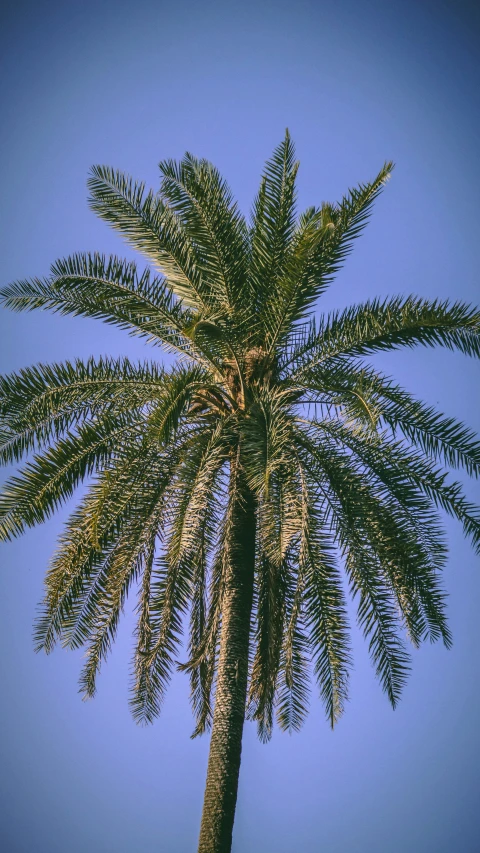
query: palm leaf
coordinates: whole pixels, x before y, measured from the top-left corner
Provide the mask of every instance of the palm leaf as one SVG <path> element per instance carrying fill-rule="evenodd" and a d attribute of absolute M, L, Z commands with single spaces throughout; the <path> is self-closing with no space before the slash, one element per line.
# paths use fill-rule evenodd
<path fill-rule="evenodd" d="M 16 311 L 32 310 L 42 308 L 69 315 L 97 318 L 146 338 L 151 343 L 161 343 L 168 349 L 196 358 L 195 350 L 188 338 L 186 328 L 191 321 L 191 314 L 174 300 L 167 285 L 162 279 L 152 276 L 148 270 L 139 275 L 135 263 L 97 254 L 77 254 L 56 262 L 51 268 L 50 278 L 18 281 L 0 289 L 0 299 L 6 307 Z"/>

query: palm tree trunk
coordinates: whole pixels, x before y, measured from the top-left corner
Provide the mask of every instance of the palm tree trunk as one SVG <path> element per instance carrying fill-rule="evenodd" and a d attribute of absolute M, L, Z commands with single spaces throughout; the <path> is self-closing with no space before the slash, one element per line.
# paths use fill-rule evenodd
<path fill-rule="evenodd" d="M 230 570 L 224 597 L 215 705 L 198 853 L 230 853 L 237 795 L 247 688 L 249 636 L 253 596 L 255 552 L 255 502 L 252 494 L 244 488 L 242 502 L 234 508 L 234 521 L 235 539 L 230 555 Z"/>

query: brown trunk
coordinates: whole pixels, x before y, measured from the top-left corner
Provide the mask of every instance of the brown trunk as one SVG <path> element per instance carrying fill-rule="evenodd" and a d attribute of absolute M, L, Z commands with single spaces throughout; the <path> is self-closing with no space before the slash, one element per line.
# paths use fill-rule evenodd
<path fill-rule="evenodd" d="M 234 508 L 234 541 L 232 545 L 229 576 L 227 582 L 222 611 L 222 622 L 215 705 L 198 853 L 230 853 L 237 795 L 248 676 L 248 659 L 250 624 L 253 596 L 255 552 L 255 504 L 253 495 L 245 488 L 241 500 Z"/>

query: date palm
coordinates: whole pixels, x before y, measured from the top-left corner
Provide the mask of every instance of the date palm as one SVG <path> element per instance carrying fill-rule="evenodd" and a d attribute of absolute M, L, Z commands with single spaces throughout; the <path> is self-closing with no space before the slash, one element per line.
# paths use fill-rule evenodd
<path fill-rule="evenodd" d="M 227 185 L 212 164 L 187 154 L 181 162 L 163 161 L 158 195 L 108 167 L 94 167 L 89 182 L 91 207 L 149 260 L 155 273 L 115 257 L 77 255 L 55 263 L 48 278 L 12 283 L 1 291 L 3 304 L 14 310 L 42 309 L 103 319 L 179 356 L 173 367 L 105 358 L 33 367 L 0 380 L 1 458 L 7 464 L 31 454 L 22 471 L 7 482 L 1 498 L 0 531 L 5 540 L 48 518 L 86 477 L 90 487 L 66 525 L 47 575 L 43 610 L 36 626 L 36 646 L 50 652 L 58 640 L 70 648 L 87 647 L 80 687 L 87 698 L 95 694 L 97 673 L 113 642 L 126 597 L 132 588 L 138 597 L 130 707 L 137 722 L 151 722 L 159 712 L 169 679 L 177 667 L 189 674 L 196 735 L 212 729 L 199 852 L 230 851 L 245 717 L 256 721 L 260 738 L 269 739 L 275 718 L 283 730 L 299 729 L 307 711 L 310 680 L 316 683 L 332 727 L 344 709 L 351 656 L 344 588 L 357 600 L 358 615 L 380 683 L 395 707 L 410 666 L 404 635 L 417 647 L 425 638 L 451 643 L 440 576 L 447 554 L 438 509 L 457 517 L 478 551 L 480 547 L 480 514 L 442 467 L 462 467 L 472 476 L 480 472 L 480 445 L 469 428 L 423 404 L 365 360 L 371 353 L 403 347 L 440 345 L 480 356 L 480 311 L 464 304 L 425 300 L 411 296 L 370 301 L 315 320 L 313 310 L 362 229 L 393 165 L 387 163 L 373 181 L 349 192 L 337 205 L 324 204 L 296 216 L 294 150 L 288 132 L 265 168 L 249 224 L 238 210 Z M 189 627 L 187 661 L 178 664 L 182 629 Z"/>

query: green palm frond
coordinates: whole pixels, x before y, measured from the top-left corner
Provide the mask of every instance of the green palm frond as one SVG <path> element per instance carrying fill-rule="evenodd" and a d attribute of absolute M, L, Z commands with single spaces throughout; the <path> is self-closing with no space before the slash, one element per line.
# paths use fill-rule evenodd
<path fill-rule="evenodd" d="M 425 406 L 421 401 L 417 400 L 398 386 L 383 379 L 377 373 L 375 380 L 374 393 L 381 395 L 381 419 L 394 430 L 398 430 L 429 457 L 454 468 L 463 468 L 471 476 L 476 477 L 480 476 L 480 442 L 473 431 L 453 417 L 447 417 L 432 406 Z"/>
<path fill-rule="evenodd" d="M 427 635 L 433 640 L 442 636 L 447 646 L 451 642 L 445 616 L 445 597 L 439 585 L 439 572 L 444 566 L 446 554 L 443 532 L 431 501 L 412 478 L 411 474 L 422 460 L 397 443 L 376 437 L 361 435 L 337 422 L 311 422 L 321 443 L 325 436 L 333 437 L 339 447 L 348 449 L 364 469 L 364 476 L 375 482 L 377 491 L 382 491 L 396 507 L 396 515 L 404 515 L 403 530 L 412 533 L 414 549 L 422 551 L 422 562 L 408 559 L 408 550 L 405 551 L 405 559 L 400 563 L 397 558 L 397 572 L 393 584 L 396 589 L 402 587 L 398 570 L 400 565 L 404 574 L 402 600 L 413 592 L 419 599 L 418 604 L 410 602 L 407 607 L 412 609 L 417 621 L 410 619 L 408 609 L 405 615 L 410 633 L 416 644 Z M 426 618 L 423 623 L 423 610 Z"/>
<path fill-rule="evenodd" d="M 348 416 L 353 415 L 353 421 L 358 423 L 364 420 L 372 422 L 374 427 L 386 426 L 390 428 L 393 435 L 400 434 L 419 448 L 428 457 L 455 468 L 464 468 L 470 476 L 478 476 L 480 472 L 480 442 L 473 431 L 454 418 L 446 416 L 431 406 L 426 406 L 389 378 L 360 361 L 344 357 L 338 357 L 315 367 L 305 375 L 302 398 L 305 403 L 328 410 L 336 417 L 343 411 Z"/>
<path fill-rule="evenodd" d="M 35 631 L 36 649 L 43 648 L 50 652 L 57 638 L 62 637 L 64 642 L 74 648 L 81 646 L 88 639 L 90 627 L 96 616 L 96 585 L 109 570 L 108 558 L 126 529 L 132 530 L 132 522 L 137 523 L 142 531 L 150 514 L 161 499 L 172 479 L 182 444 L 177 448 L 169 447 L 168 453 L 160 453 L 158 447 L 146 447 L 140 454 L 134 449 L 98 476 L 67 523 L 46 579 L 46 595 Z"/>
<path fill-rule="evenodd" d="M 291 248 L 286 269 L 275 296 L 275 302 L 269 305 L 270 312 L 275 316 L 271 348 L 284 339 L 289 342 L 296 337 L 298 324 L 309 312 L 314 303 L 331 282 L 334 276 L 353 247 L 354 240 L 358 237 L 368 221 L 372 206 L 390 175 L 393 168 L 393 163 L 386 163 L 373 181 L 350 191 L 338 205 L 323 204 L 319 209 L 311 208 L 302 215 L 291 243 Z"/>
<path fill-rule="evenodd" d="M 307 475 L 302 468 L 302 492 L 304 521 L 300 549 L 300 571 L 303 577 L 303 594 L 306 628 L 309 633 L 315 674 L 328 718 L 332 728 L 343 712 L 347 697 L 348 673 L 350 662 L 350 653 L 345 601 L 335 557 L 334 543 L 325 530 L 325 526 L 310 494 Z"/>
<path fill-rule="evenodd" d="M 271 737 L 273 722 L 274 706 L 284 633 L 288 567 L 286 561 L 276 565 L 263 554 L 258 561 L 257 599 L 256 614 L 256 651 L 253 658 L 249 694 L 249 718 L 256 720 L 259 738 L 265 742 Z"/>
<path fill-rule="evenodd" d="M 317 256 L 314 260 L 312 273 L 324 280 L 317 283 L 317 288 L 313 293 L 307 289 L 302 307 L 302 315 L 331 280 L 353 248 L 355 239 L 359 237 L 369 220 L 374 203 L 382 191 L 392 172 L 394 165 L 392 161 L 386 161 L 373 180 L 348 191 L 339 204 L 324 205 L 325 225 L 330 221 L 331 239 L 320 246 Z"/>
<path fill-rule="evenodd" d="M 193 557 L 194 567 L 190 619 L 189 645 L 188 649 L 190 660 L 195 660 L 201 649 L 200 660 L 193 664 L 179 665 L 179 669 L 189 671 L 191 704 L 196 723 L 193 738 L 210 726 L 212 715 L 211 699 L 218 641 L 217 629 L 213 628 L 219 615 L 218 586 L 221 580 L 215 566 L 210 566 L 218 544 L 218 530 L 222 520 L 220 497 L 226 498 L 225 489 L 220 482 L 218 486 L 218 493 L 207 502 L 200 534 Z"/>
<path fill-rule="evenodd" d="M 276 705 L 276 720 L 281 730 L 291 732 L 300 730 L 307 716 L 310 690 L 310 674 L 309 670 L 310 656 L 310 644 L 307 632 L 303 610 L 304 604 L 304 573 L 303 568 L 298 571 L 296 582 L 292 591 L 287 591 L 286 604 L 286 622 L 280 660 L 275 701 Z"/>
<path fill-rule="evenodd" d="M 166 277 L 169 289 L 194 311 L 204 311 L 208 309 L 210 288 L 208 282 L 203 283 L 199 256 L 179 220 L 152 191 L 145 194 L 145 185 L 134 181 L 120 172 L 104 166 L 94 166 L 88 181 L 88 186 L 91 194 L 89 200 L 90 206 L 99 216 L 116 229 L 137 249 L 159 268 Z"/>
<path fill-rule="evenodd" d="M 186 328 L 191 321 L 191 314 L 175 301 L 165 281 L 151 274 L 148 269 L 139 275 L 135 263 L 114 257 L 107 258 L 98 254 L 77 254 L 56 262 L 51 268 L 50 278 L 18 281 L 0 289 L 0 299 L 6 307 L 16 311 L 41 309 L 48 309 L 65 315 L 84 316 L 97 318 L 146 338 L 151 343 L 163 344 L 167 349 L 195 358 L 196 353 L 186 333 Z"/>
<path fill-rule="evenodd" d="M 179 163 L 170 160 L 159 163 L 162 179 L 160 193 L 166 204 L 179 218 L 183 227 L 200 255 L 202 274 L 211 289 L 210 300 L 213 310 L 217 307 L 229 316 L 234 311 L 241 311 L 249 307 L 249 293 L 246 285 L 248 236 L 246 222 L 241 214 L 228 186 L 215 167 L 206 160 L 199 160 L 187 152 Z"/>
<path fill-rule="evenodd" d="M 96 692 L 96 679 L 102 663 L 106 658 L 115 639 L 122 611 L 131 585 L 143 573 L 150 574 L 155 550 L 155 518 L 152 524 L 144 527 L 139 535 L 133 535 L 130 530 L 119 540 L 108 559 L 108 570 L 102 573 L 103 583 L 97 584 L 95 606 L 95 623 L 90 633 L 85 656 L 86 660 L 80 675 L 80 691 L 86 699 L 94 697 Z"/>
<path fill-rule="evenodd" d="M 140 413 L 134 412 L 83 424 L 77 432 L 62 440 L 42 454 L 38 454 L 20 473 L 7 481 L 0 496 L 0 539 L 9 539 L 23 533 L 26 527 L 38 524 L 45 520 L 72 495 L 75 489 L 85 478 L 106 465 L 115 451 L 120 452 L 125 443 L 137 441 L 142 421 Z"/>
<path fill-rule="evenodd" d="M 270 353 L 275 350 L 282 338 L 289 340 L 294 332 L 292 325 L 301 313 L 308 290 L 312 295 L 311 302 L 320 289 L 318 272 L 313 261 L 318 255 L 320 245 L 330 242 L 332 233 L 329 213 L 327 209 L 318 210 L 313 209 L 302 216 L 298 226 L 292 238 L 290 251 L 284 265 L 283 275 L 278 282 L 274 299 L 266 306 L 265 312 L 268 323 L 268 332 L 267 339 Z"/>
<path fill-rule="evenodd" d="M 148 655 L 143 655 L 137 662 L 137 674 L 131 700 L 132 712 L 138 721 L 148 722 L 158 713 L 174 664 L 173 654 L 177 648 L 182 631 L 182 617 L 187 609 L 195 572 L 199 532 L 205 532 L 205 519 L 210 507 L 216 479 L 226 461 L 224 441 L 221 428 L 213 431 L 206 428 L 190 444 L 190 450 L 180 462 L 170 495 L 168 548 L 160 558 L 152 576 L 150 611 L 152 618 L 152 645 Z"/>
<path fill-rule="evenodd" d="M 312 322 L 312 328 L 305 342 L 292 355 L 290 361 L 294 366 L 292 372 L 295 379 L 304 379 L 319 365 L 340 355 L 355 357 L 383 350 L 392 350 L 403 346 L 412 347 L 417 345 L 432 346 L 440 345 L 476 357 L 480 357 L 480 311 L 464 303 L 435 300 L 429 301 L 410 296 L 406 298 L 399 297 L 382 301 L 376 300 L 335 313 L 322 320 L 318 328 Z"/>
<path fill-rule="evenodd" d="M 295 185 L 298 164 L 295 160 L 294 146 L 287 130 L 283 141 L 274 151 L 271 159 L 267 162 L 260 189 L 252 211 L 250 279 L 255 293 L 260 316 L 268 335 L 272 310 L 277 294 L 277 282 L 282 278 L 289 253 L 290 242 L 295 231 L 296 194 Z"/>
<path fill-rule="evenodd" d="M 420 636 L 424 624 L 416 625 L 413 618 L 421 615 L 402 594 L 403 588 L 398 579 L 407 571 L 414 575 L 421 575 L 429 565 L 424 551 L 410 529 L 407 519 L 397 505 L 375 489 L 364 470 L 358 469 L 351 457 L 325 442 L 314 443 L 304 434 L 301 439 L 303 462 L 318 488 L 317 500 L 323 499 L 325 511 L 333 526 L 345 559 L 345 564 L 354 596 L 359 595 L 359 622 L 370 641 L 370 650 L 382 685 L 393 706 L 397 704 L 408 669 L 408 659 L 400 633 L 401 628 L 400 613 L 412 636 Z"/>
<path fill-rule="evenodd" d="M 44 448 L 88 418 L 94 418 L 111 413 L 127 412 L 151 406 L 162 396 L 165 372 L 155 364 L 134 365 L 126 359 L 92 358 L 84 362 L 77 359 L 73 364 L 67 361 L 62 364 L 38 365 L 0 378 L 0 412 L 1 422 L 0 445 L 0 459 L 5 463 L 19 460 L 31 450 Z"/>
<path fill-rule="evenodd" d="M 196 366 L 190 367 L 176 366 L 162 377 L 162 384 L 154 407 L 151 408 L 145 418 L 148 434 L 159 444 L 167 445 L 174 437 L 187 416 L 198 391 L 204 388 L 211 378 L 202 369 Z"/>

